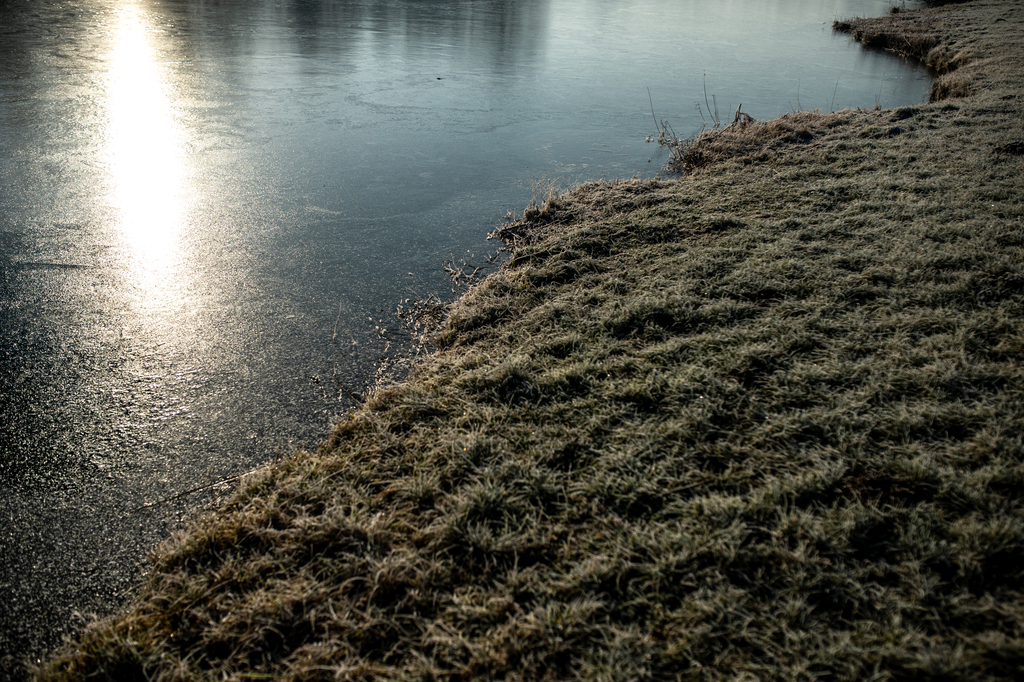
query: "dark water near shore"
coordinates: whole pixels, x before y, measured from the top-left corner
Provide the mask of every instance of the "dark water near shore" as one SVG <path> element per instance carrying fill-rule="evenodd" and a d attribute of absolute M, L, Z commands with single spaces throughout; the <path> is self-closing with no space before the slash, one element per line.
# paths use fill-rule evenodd
<path fill-rule="evenodd" d="M 494 0 L 338 0 L 152 0 L 0 1 L 0 593 L 0 655 L 41 654 L 96 613 L 110 613 L 142 570 L 146 552 L 217 490 L 183 493 L 258 466 L 299 444 L 316 445 L 334 416 L 352 406 L 341 386 L 358 391 L 370 380 L 382 348 L 374 327 L 395 325 L 393 311 L 401 299 L 449 291 L 440 264 L 450 255 L 481 260 L 490 248 L 484 237 L 510 209 L 521 209 L 531 199 L 531 180 L 562 182 L 656 174 L 666 157 L 644 138 L 656 133 L 650 105 L 683 136 L 699 129 L 705 88 L 727 120 L 739 105 L 757 119 L 798 109 L 891 106 L 923 101 L 930 82 L 921 68 L 853 44 L 829 30 L 833 18 L 886 13 L 886 0 Z"/>

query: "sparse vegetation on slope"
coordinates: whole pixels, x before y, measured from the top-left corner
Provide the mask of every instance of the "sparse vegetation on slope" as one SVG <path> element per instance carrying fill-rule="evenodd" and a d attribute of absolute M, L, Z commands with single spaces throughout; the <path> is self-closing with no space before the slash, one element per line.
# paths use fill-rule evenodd
<path fill-rule="evenodd" d="M 436 338 L 437 352 L 417 363 L 407 381 L 381 390 L 341 421 L 318 452 L 300 452 L 246 479 L 231 501 L 164 544 L 132 609 L 91 629 L 39 672 L 40 679 L 655 679 L 1012 680 L 1024 678 L 1024 198 L 1023 5 L 984 0 L 892 17 L 926 24 L 943 54 L 971 54 L 949 66 L 971 95 L 901 109 L 792 115 L 781 121 L 725 130 L 715 144 L 740 136 L 680 181 L 593 183 L 547 199 L 496 231 L 511 251 L 503 268 L 456 301 Z"/>

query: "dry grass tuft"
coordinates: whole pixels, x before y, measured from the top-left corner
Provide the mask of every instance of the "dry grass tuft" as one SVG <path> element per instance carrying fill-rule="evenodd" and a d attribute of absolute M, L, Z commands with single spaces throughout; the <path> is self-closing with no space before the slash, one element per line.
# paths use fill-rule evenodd
<path fill-rule="evenodd" d="M 848 33 L 865 46 L 890 50 L 905 57 L 922 59 L 938 45 L 939 39 L 934 26 L 919 14 L 910 12 L 895 12 L 882 17 L 851 20 L 836 20 L 833 24 L 833 29 L 841 32 Z"/>
<path fill-rule="evenodd" d="M 682 140 L 672 135 L 663 135 L 658 142 L 670 148 L 669 170 L 674 173 L 689 174 L 733 158 L 763 159 L 783 154 L 791 145 L 807 145 L 820 146 L 823 140 L 838 127 L 848 123 L 853 115 L 849 111 L 824 114 L 816 110 L 783 115 L 777 119 L 762 121 L 737 121 L 723 128 L 708 129 L 691 138 Z"/>

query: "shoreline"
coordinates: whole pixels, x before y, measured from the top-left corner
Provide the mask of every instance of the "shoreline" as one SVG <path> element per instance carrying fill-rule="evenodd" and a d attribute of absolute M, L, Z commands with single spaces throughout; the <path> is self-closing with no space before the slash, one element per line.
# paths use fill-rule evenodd
<path fill-rule="evenodd" d="M 452 677 L 660 679 L 936 677 L 1010 680 L 1024 672 L 1024 311 L 1024 44 L 1024 7 L 1006 2 L 977 1 L 848 22 L 869 43 L 892 39 L 936 68 L 935 102 L 892 110 L 804 112 L 677 142 L 687 178 L 590 183 L 531 207 L 495 232 L 511 250 L 504 266 L 453 304 L 435 346 L 404 382 L 380 390 L 342 420 L 317 452 L 300 452 L 247 478 L 230 501 L 165 542 L 132 606 L 91 628 L 37 672 L 39 679 L 214 678 L 338 679 Z"/>

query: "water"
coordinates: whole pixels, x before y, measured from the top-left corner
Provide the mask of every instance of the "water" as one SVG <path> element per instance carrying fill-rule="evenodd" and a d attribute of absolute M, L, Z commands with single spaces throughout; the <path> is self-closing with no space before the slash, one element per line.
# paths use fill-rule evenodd
<path fill-rule="evenodd" d="M 381 351 L 374 327 L 395 325 L 392 312 L 401 299 L 448 291 L 440 264 L 447 257 L 483 259 L 488 231 L 531 198 L 531 180 L 562 182 L 653 174 L 666 162 L 664 151 L 644 141 L 656 132 L 650 105 L 683 136 L 698 130 L 705 89 L 728 121 L 738 104 L 757 119 L 798 109 L 889 106 L 923 101 L 930 83 L 922 68 L 856 45 L 829 30 L 833 18 L 886 13 L 886 0 L 493 0 L 210 1 L 16 0 L 0 5 L 0 514 L 0 654 L 41 654 L 95 613 L 110 613 L 141 572 L 145 553 L 217 489 L 186 492 L 253 468 L 299 444 L 316 445 L 333 417 L 352 405 L 343 389 L 362 390 Z"/>

